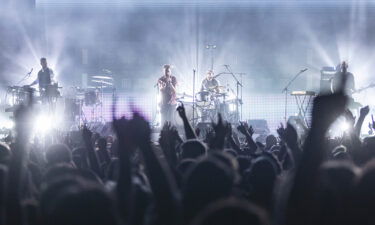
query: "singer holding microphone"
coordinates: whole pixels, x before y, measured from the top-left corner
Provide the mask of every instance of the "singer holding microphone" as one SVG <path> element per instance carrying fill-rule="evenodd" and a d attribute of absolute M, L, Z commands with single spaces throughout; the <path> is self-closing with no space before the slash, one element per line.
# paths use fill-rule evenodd
<path fill-rule="evenodd" d="M 176 91 L 177 81 L 176 77 L 172 75 L 171 69 L 171 65 L 163 65 L 163 69 L 164 75 L 158 79 L 158 85 L 161 96 L 160 108 L 161 114 L 161 125 L 162 127 L 167 120 L 173 124 L 175 124 L 176 99 Z"/>

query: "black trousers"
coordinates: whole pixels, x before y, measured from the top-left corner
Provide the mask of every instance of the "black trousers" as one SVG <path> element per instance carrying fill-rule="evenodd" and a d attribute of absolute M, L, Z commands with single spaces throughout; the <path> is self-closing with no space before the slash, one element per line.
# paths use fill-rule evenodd
<path fill-rule="evenodd" d="M 165 122 L 169 122 L 173 125 L 177 124 L 176 123 L 175 118 L 176 109 L 176 105 L 174 104 L 164 104 L 166 105 L 161 105 L 160 110 L 161 108 L 161 126 L 163 126 Z"/>

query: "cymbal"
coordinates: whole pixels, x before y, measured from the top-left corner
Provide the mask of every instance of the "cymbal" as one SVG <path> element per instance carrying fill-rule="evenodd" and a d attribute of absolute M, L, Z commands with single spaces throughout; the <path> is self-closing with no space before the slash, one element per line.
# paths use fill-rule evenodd
<path fill-rule="evenodd" d="M 229 94 L 225 93 L 215 93 L 214 96 L 217 97 L 221 97 L 226 96 Z"/>
<path fill-rule="evenodd" d="M 106 81 L 100 80 L 92 80 L 92 82 L 104 84 L 109 85 L 114 85 L 111 83 Z"/>
<path fill-rule="evenodd" d="M 184 97 L 188 97 L 192 98 L 193 96 L 185 93 L 185 92 L 181 93 L 176 93 L 177 96 L 181 96 L 183 98 Z"/>
<path fill-rule="evenodd" d="M 108 86 L 87 86 L 86 90 L 87 89 L 93 89 L 106 88 L 110 86 Z"/>
<path fill-rule="evenodd" d="M 95 75 L 97 76 L 92 76 L 92 78 L 97 79 L 114 80 L 112 79 L 114 78 L 107 76 Z"/>

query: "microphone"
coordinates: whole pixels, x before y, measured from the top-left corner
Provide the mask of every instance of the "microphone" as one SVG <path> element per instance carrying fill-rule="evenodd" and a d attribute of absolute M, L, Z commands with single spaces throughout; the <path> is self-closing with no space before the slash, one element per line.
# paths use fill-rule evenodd
<path fill-rule="evenodd" d="M 110 74 L 112 73 L 110 70 L 106 69 L 102 69 L 103 72 Z"/>
<path fill-rule="evenodd" d="M 33 69 L 32 67 L 30 71 L 27 75 L 30 76 L 33 70 Z"/>
<path fill-rule="evenodd" d="M 309 69 L 306 68 L 300 71 L 301 73 L 307 71 Z"/>

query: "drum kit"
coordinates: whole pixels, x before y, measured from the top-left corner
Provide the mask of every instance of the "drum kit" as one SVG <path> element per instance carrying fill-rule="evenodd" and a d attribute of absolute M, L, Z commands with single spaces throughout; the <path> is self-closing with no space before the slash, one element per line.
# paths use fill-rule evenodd
<path fill-rule="evenodd" d="M 78 118 L 79 124 L 88 122 L 84 114 L 83 110 L 83 106 L 90 108 L 91 114 L 91 122 L 103 122 L 103 98 L 105 90 L 111 89 L 113 93 L 115 90 L 113 82 L 113 77 L 108 75 L 96 75 L 91 77 L 91 85 L 85 88 L 79 87 L 72 87 L 69 95 L 65 99 L 65 114 L 68 115 L 71 121 L 76 121 Z"/>
<path fill-rule="evenodd" d="M 185 93 L 177 94 L 177 101 L 184 104 L 186 113 L 191 122 L 195 125 L 200 122 L 209 122 L 216 121 L 218 113 L 221 113 L 222 117 L 226 120 L 233 123 L 236 117 L 236 112 L 233 106 L 234 106 L 237 98 L 234 97 L 234 94 L 231 94 L 229 90 L 226 86 L 214 86 L 196 93 L 194 97 Z"/>

